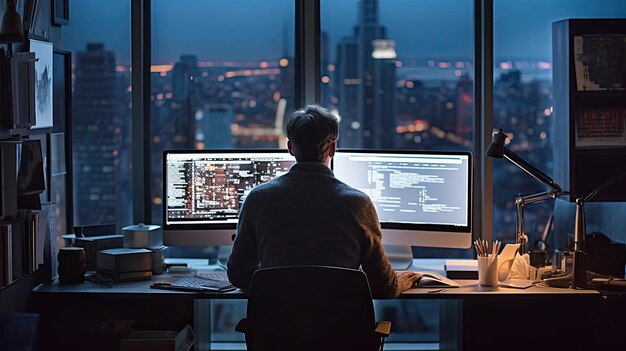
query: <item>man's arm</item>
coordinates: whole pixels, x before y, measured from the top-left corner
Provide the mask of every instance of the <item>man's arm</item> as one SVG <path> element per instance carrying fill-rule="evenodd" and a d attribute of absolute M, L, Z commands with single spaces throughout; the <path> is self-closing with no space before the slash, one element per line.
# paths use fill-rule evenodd
<path fill-rule="evenodd" d="M 250 218 L 251 214 L 247 212 L 249 207 L 250 196 L 249 194 L 240 211 L 235 241 L 234 242 L 232 251 L 227 264 L 228 270 L 228 276 L 231 283 L 235 286 L 245 291 L 249 290 L 253 274 L 258 268 L 257 244 L 255 235 Z"/>
<path fill-rule="evenodd" d="M 363 210 L 359 215 L 359 220 L 365 232 L 365 238 L 363 248 L 363 260 L 361 264 L 363 270 L 367 275 L 372 295 L 375 298 L 393 298 L 398 296 L 405 290 L 401 284 L 399 284 L 397 277 L 389 262 L 384 252 L 383 246 L 381 241 L 382 237 L 379 220 L 374 207 L 369 198 L 363 206 Z"/>

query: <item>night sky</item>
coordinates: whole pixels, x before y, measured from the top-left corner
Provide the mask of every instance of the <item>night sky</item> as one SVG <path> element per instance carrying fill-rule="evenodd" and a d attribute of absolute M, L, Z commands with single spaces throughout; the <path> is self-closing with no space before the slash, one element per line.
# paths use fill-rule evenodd
<path fill-rule="evenodd" d="M 196 54 L 200 60 L 275 60 L 283 55 L 283 32 L 286 25 L 288 36 L 287 53 L 293 54 L 294 0 L 153 0 L 152 33 L 152 62 L 156 64 L 176 62 L 181 54 Z M 472 30 L 472 0 L 379 0 L 380 23 L 387 27 L 388 37 L 397 41 L 397 51 L 399 58 L 471 59 L 473 55 Z M 626 0 L 494 0 L 494 43 L 496 59 L 538 59 L 551 61 L 551 22 L 565 18 L 626 17 Z M 86 41 L 104 41 L 106 49 L 115 51 L 118 63 L 128 64 L 130 60 L 130 0 L 81 0 L 70 2 L 70 25 L 63 27 L 64 49 L 75 51 L 84 50 Z M 357 18 L 357 0 L 321 0 L 322 30 L 328 33 L 331 44 L 330 50 L 332 56 L 336 44 L 342 37 L 350 35 Z"/>

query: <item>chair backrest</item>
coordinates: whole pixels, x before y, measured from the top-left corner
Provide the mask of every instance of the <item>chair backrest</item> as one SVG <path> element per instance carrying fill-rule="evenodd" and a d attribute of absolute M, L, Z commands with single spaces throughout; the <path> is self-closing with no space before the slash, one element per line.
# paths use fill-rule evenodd
<path fill-rule="evenodd" d="M 254 273 L 249 295 L 247 317 L 249 323 L 245 338 L 249 350 L 378 350 L 381 339 L 374 334 L 375 325 L 373 304 L 366 275 L 362 271 L 343 268 L 319 266 L 292 266 L 261 269 Z"/>

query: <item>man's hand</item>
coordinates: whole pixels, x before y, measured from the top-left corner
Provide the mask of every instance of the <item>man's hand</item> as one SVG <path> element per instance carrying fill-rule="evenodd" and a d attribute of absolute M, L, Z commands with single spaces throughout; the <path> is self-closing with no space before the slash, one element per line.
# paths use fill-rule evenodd
<path fill-rule="evenodd" d="M 417 273 L 410 271 L 406 271 L 402 272 L 397 272 L 397 277 L 399 285 L 402 287 L 402 291 L 405 291 L 410 289 L 414 286 L 412 285 L 421 278 L 421 275 Z"/>

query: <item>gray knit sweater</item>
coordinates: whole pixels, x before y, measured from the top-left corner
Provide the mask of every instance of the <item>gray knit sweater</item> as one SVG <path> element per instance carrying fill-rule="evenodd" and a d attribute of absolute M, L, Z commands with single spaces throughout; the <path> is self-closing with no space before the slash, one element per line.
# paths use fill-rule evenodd
<path fill-rule="evenodd" d="M 288 173 L 253 189 L 246 198 L 240 212 L 237 234 L 228 264 L 228 275 L 231 283 L 245 291 L 249 288 L 254 271 L 259 268 L 296 265 L 324 265 L 356 269 L 360 268 L 367 274 L 372 296 L 380 298 L 396 297 L 402 292 L 396 277 L 383 251 L 380 226 L 374 206 L 368 196 L 336 179 L 332 171 L 321 163 L 300 163 L 293 165 Z"/>

